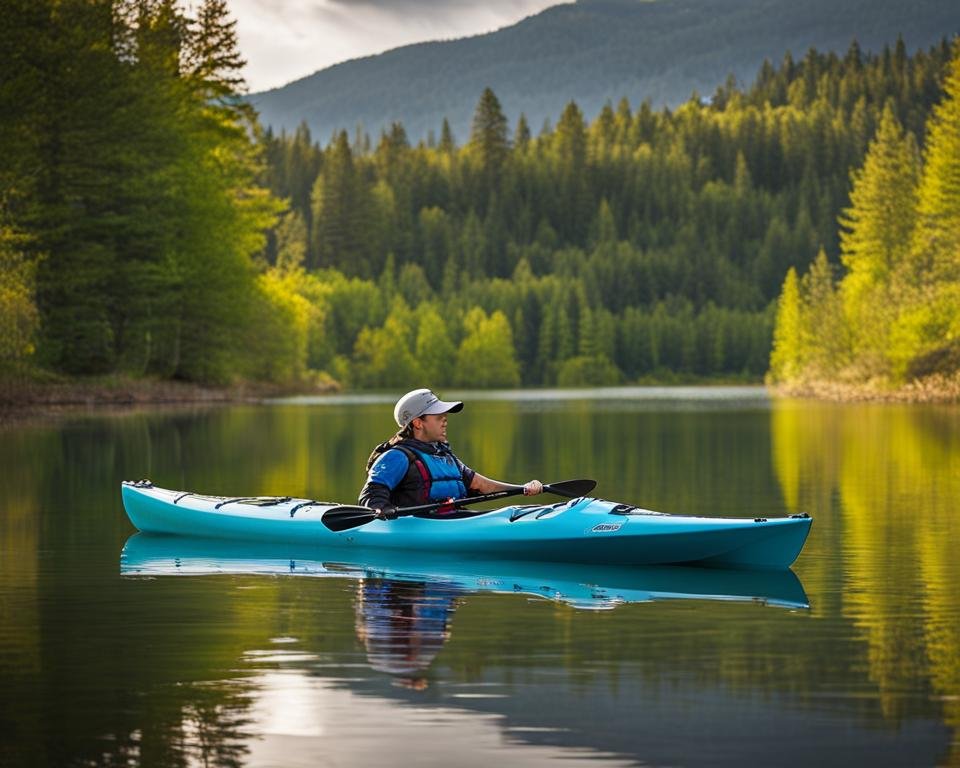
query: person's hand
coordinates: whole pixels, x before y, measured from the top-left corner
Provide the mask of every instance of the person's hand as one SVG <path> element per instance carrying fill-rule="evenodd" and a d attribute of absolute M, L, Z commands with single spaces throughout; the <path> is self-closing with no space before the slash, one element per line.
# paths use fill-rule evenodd
<path fill-rule="evenodd" d="M 528 482 L 523 486 L 524 494 L 528 496 L 537 495 L 543 492 L 543 484 L 538 480 L 535 479 Z"/>
<path fill-rule="evenodd" d="M 384 505 L 383 507 L 375 510 L 375 515 L 377 519 L 386 520 L 393 520 L 397 519 L 397 508 L 392 505 Z"/>

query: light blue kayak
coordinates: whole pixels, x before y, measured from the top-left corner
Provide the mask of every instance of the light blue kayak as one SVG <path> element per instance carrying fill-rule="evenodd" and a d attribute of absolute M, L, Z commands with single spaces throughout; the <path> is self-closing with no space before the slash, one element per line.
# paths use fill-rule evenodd
<path fill-rule="evenodd" d="M 499 559 L 623 565 L 692 564 L 716 567 L 771 569 L 787 569 L 801 552 L 812 522 L 808 515 L 773 519 L 733 519 L 668 515 L 586 496 L 554 504 L 510 506 L 485 512 L 441 516 L 403 517 L 389 521 L 377 520 L 336 532 L 323 523 L 324 514 L 340 505 L 286 497 L 227 498 L 159 488 L 143 481 L 122 484 L 123 505 L 133 525 L 142 532 L 265 542 L 283 542 L 346 549 L 380 549 L 446 553 L 466 553 Z"/>
<path fill-rule="evenodd" d="M 120 573 L 128 577 L 236 575 L 249 576 L 280 576 L 393 581 L 438 584 L 453 592 L 522 594 L 542 598 L 586 610 L 608 610 L 624 604 L 669 600 L 700 600 L 755 603 L 798 610 L 810 607 L 801 583 L 791 570 L 712 569 L 678 566 L 616 566 L 496 560 L 466 556 L 383 550 L 332 549 L 289 543 L 266 543 L 137 533 L 128 538 L 120 557 Z"/>

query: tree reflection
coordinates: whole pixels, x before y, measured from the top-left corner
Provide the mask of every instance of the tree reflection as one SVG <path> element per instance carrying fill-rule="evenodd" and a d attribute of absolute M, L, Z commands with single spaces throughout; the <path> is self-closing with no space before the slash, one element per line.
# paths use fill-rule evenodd
<path fill-rule="evenodd" d="M 960 491 L 960 413 L 954 408 L 914 406 L 852 405 L 843 406 L 780 401 L 772 413 L 775 462 L 790 510 L 804 509 L 826 523 L 836 519 L 831 530 L 817 532 L 835 540 L 842 557 L 841 613 L 852 620 L 866 645 L 869 678 L 877 688 L 884 718 L 897 723 L 910 713 L 905 692 L 928 686 L 942 703 L 945 722 L 960 735 L 960 617 L 960 561 L 956 556 L 956 544 L 960 539 L 960 516 L 956 515 Z M 833 496 L 839 503 L 838 515 L 828 514 Z M 960 759 L 956 751 L 946 762 L 956 764 Z M 815 580 L 804 574 L 808 586 Z"/>

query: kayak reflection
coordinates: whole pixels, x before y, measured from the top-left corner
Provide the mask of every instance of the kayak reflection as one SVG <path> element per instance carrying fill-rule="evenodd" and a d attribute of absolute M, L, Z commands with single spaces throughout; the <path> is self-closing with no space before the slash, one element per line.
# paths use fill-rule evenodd
<path fill-rule="evenodd" d="M 129 537 L 120 556 L 120 573 L 127 576 L 230 574 L 292 575 L 442 584 L 461 593 L 517 593 L 541 597 L 585 610 L 612 609 L 622 604 L 674 599 L 688 599 L 749 602 L 798 609 L 810 607 L 801 582 L 791 570 L 760 571 L 669 566 L 611 566 L 498 560 L 381 550 L 335 550 L 283 544 L 203 539 L 179 536 L 162 536 L 139 533 Z"/>
<path fill-rule="evenodd" d="M 419 690 L 428 687 L 428 669 L 450 636 L 451 620 L 461 598 L 472 593 L 514 593 L 552 600 L 582 610 L 609 610 L 623 604 L 675 599 L 691 599 L 748 602 L 799 609 L 810 607 L 802 586 L 793 571 L 726 570 L 673 566 L 634 567 L 506 561 L 375 550 L 349 552 L 353 562 L 343 562 L 344 551 L 269 543 L 204 539 L 138 533 L 128 538 L 120 557 L 120 571 L 123 576 L 205 575 L 218 574 L 323 577 L 356 580 L 355 633 L 365 649 L 371 669 L 390 674 L 396 684 Z"/>

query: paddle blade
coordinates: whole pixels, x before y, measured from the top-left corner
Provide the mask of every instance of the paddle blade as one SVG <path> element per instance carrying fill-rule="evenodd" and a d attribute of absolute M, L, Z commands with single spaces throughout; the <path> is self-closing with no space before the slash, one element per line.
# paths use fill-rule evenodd
<path fill-rule="evenodd" d="M 596 487 L 597 481 L 590 479 L 576 479 L 549 484 L 544 486 L 544 492 L 572 498 L 583 496 L 591 492 Z"/>
<path fill-rule="evenodd" d="M 359 506 L 338 506 L 325 511 L 321 519 L 322 523 L 331 531 L 338 532 L 351 529 L 370 522 L 377 518 L 370 508 Z"/>

